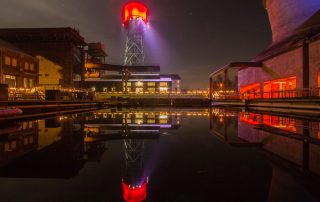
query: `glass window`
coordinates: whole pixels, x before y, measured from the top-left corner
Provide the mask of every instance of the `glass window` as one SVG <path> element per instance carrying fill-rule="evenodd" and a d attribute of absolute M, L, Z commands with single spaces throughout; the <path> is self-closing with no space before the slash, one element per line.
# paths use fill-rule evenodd
<path fill-rule="evenodd" d="M 127 82 L 127 86 L 131 87 L 131 82 Z M 123 87 L 125 87 L 125 82 L 123 82 Z"/>
<path fill-rule="evenodd" d="M 159 88 L 160 92 L 164 93 L 168 92 L 168 87 L 161 87 Z"/>
<path fill-rule="evenodd" d="M 16 77 L 11 75 L 4 75 L 5 84 L 8 84 L 9 87 L 14 88 L 16 87 Z"/>
<path fill-rule="evenodd" d="M 34 87 L 34 79 L 29 79 L 29 87 L 32 88 Z"/>
<path fill-rule="evenodd" d="M 136 81 L 136 86 L 141 87 L 143 86 L 143 82 L 139 82 L 141 81 L 137 82 Z"/>
<path fill-rule="evenodd" d="M 148 82 L 148 86 L 154 87 L 155 86 L 155 82 Z"/>
<path fill-rule="evenodd" d="M 12 65 L 13 67 L 17 67 L 17 60 L 18 59 L 14 58 L 12 60 Z"/>
<path fill-rule="evenodd" d="M 147 122 L 149 124 L 155 124 L 155 119 L 148 119 Z"/>
<path fill-rule="evenodd" d="M 6 65 L 10 66 L 11 64 L 11 58 L 7 56 L 5 56 L 5 65 Z"/>
<path fill-rule="evenodd" d="M 143 113 L 136 113 L 135 116 L 135 118 L 143 118 Z"/>
<path fill-rule="evenodd" d="M 153 93 L 157 92 L 156 91 L 156 89 L 154 88 L 148 88 L 148 92 Z"/>
<path fill-rule="evenodd" d="M 24 88 L 28 88 L 28 79 L 26 78 L 24 78 L 23 82 L 24 80 Z"/>
<path fill-rule="evenodd" d="M 25 68 L 25 70 L 29 70 L 29 63 L 27 62 L 25 62 L 24 70 Z"/>
<path fill-rule="evenodd" d="M 168 85 L 168 83 L 166 82 L 160 82 L 160 86 L 163 87 L 167 87 Z"/>
<path fill-rule="evenodd" d="M 143 88 L 136 88 L 136 93 L 142 93 L 143 92 Z"/>
<path fill-rule="evenodd" d="M 161 119 L 160 122 L 160 124 L 167 124 L 168 122 L 169 121 L 165 119 Z"/>
<path fill-rule="evenodd" d="M 30 71 L 34 71 L 34 64 L 30 64 Z"/>

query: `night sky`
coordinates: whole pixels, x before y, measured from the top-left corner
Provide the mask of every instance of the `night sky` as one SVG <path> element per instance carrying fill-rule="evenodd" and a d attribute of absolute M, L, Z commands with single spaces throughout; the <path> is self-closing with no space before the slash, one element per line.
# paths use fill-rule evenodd
<path fill-rule="evenodd" d="M 251 59 L 271 42 L 271 34 L 266 11 L 262 5 L 262 0 L 183 0 L 150 0 L 146 2 L 150 9 L 150 22 L 153 42 L 146 45 L 147 59 L 148 63 L 161 65 L 162 73 L 176 73 L 181 75 L 183 88 L 208 88 L 208 75 L 215 69 L 230 62 L 239 61 L 246 61 Z M 0 15 L 0 28 L 31 27 L 63 27 L 70 26 L 78 29 L 88 42 L 100 41 L 104 43 L 109 54 L 108 63 L 123 64 L 123 57 L 124 33 L 121 23 L 121 9 L 126 0 L 1 0 Z"/>

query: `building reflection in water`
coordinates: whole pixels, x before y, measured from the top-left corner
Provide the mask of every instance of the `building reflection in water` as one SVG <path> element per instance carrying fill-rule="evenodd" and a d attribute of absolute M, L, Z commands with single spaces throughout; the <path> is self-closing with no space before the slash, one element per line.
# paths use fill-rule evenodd
<path fill-rule="evenodd" d="M 232 112 L 221 109 L 213 109 L 210 114 L 210 130 L 213 135 L 224 142 L 232 146 L 243 147 L 257 147 L 262 149 L 271 160 L 271 162 L 278 162 L 273 164 L 273 177 L 271 189 L 274 184 L 282 178 L 277 165 L 280 159 L 281 164 L 287 164 L 291 167 L 295 167 L 305 171 L 318 175 L 320 175 L 320 135 L 320 129 L 319 131 L 320 122 L 268 114 L 249 112 L 244 111 L 240 112 L 236 111 Z"/>
<path fill-rule="evenodd" d="M 109 109 L 89 113 L 56 117 L 42 120 L 19 122 L 4 126 L 2 126 L 0 134 L 0 177 L 17 178 L 54 178 L 67 179 L 76 176 L 87 161 L 100 161 L 106 150 L 106 142 L 116 140 L 123 141 L 124 161 L 123 178 L 118 183 L 122 185 L 123 197 L 124 201 L 144 201 L 147 196 L 148 173 L 151 171 L 145 171 L 144 152 L 146 145 L 150 141 L 159 139 L 161 135 L 170 133 L 170 130 L 178 129 L 180 126 L 180 117 L 182 112 L 134 110 L 123 111 Z M 190 116 L 207 115 L 200 112 L 190 112 Z"/>

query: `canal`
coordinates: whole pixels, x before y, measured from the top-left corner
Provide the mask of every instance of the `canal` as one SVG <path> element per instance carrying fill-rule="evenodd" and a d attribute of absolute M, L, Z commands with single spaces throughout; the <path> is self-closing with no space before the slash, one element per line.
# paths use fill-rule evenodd
<path fill-rule="evenodd" d="M 52 117 L 44 119 L 1 123 L 0 132 L 0 201 L 51 201 L 55 202 L 86 201 L 116 202 L 120 201 L 177 202 L 246 201 L 320 201 L 320 173 L 320 122 L 317 118 L 311 119 L 300 117 L 238 110 L 212 109 L 176 109 L 170 108 L 146 109 L 106 109 L 90 112 Z"/>

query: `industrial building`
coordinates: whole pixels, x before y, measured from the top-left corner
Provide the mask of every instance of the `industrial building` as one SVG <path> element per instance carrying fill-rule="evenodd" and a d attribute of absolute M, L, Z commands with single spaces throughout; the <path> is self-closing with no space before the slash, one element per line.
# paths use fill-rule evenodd
<path fill-rule="evenodd" d="M 82 83 L 82 87 L 96 92 L 121 93 L 125 92 L 128 93 L 173 93 L 180 92 L 180 87 L 181 79 L 179 75 L 173 74 L 160 74 L 160 66 L 150 66 L 146 65 L 142 66 L 136 65 L 132 66 L 128 65 L 114 65 L 106 64 L 106 60 L 107 54 L 102 43 L 89 43 L 85 51 L 85 78 L 83 83 L 79 78 L 74 80 L 80 86 Z"/>
<path fill-rule="evenodd" d="M 107 69 L 111 69 L 111 67 L 115 67 L 113 71 L 109 70 L 103 70 L 103 65 L 99 71 L 95 71 L 91 73 L 86 74 L 86 78 L 83 87 L 98 92 L 120 92 L 143 93 L 169 93 L 180 92 L 180 87 L 181 79 L 179 75 L 171 74 L 160 74 L 160 66 L 116 66 L 106 65 Z"/>
<path fill-rule="evenodd" d="M 210 76 L 210 92 L 212 99 L 214 94 L 215 85 L 214 81 L 218 75 L 222 73 L 227 74 L 232 69 L 238 72 L 236 79 L 238 80 L 236 89 L 241 99 L 257 99 L 306 97 L 312 97 L 319 96 L 320 80 L 320 59 L 319 55 L 320 49 L 320 2 L 315 0 L 280 0 L 264 0 L 263 3 L 268 13 L 273 36 L 273 40 L 271 45 L 249 62 L 232 63 L 221 68 Z"/>

